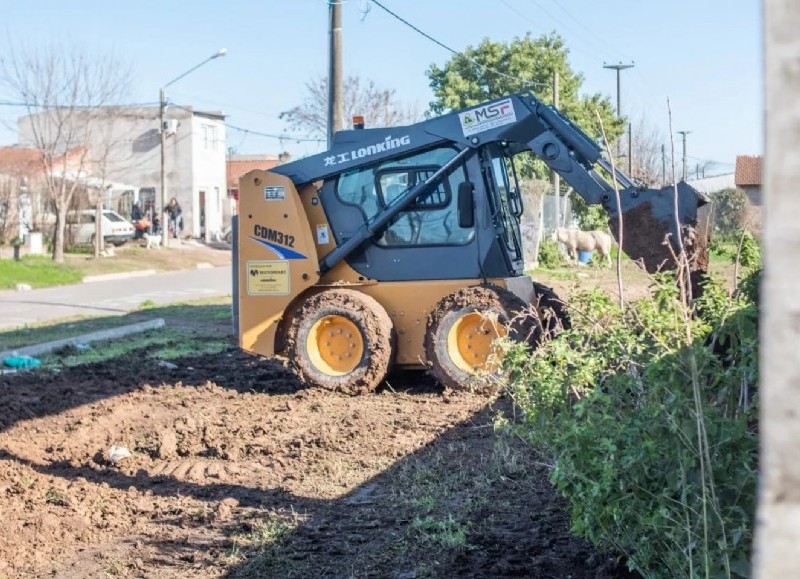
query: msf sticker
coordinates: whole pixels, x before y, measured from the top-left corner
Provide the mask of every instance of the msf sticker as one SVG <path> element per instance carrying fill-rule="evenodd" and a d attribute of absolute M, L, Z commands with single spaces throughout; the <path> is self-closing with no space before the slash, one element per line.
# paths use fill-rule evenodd
<path fill-rule="evenodd" d="M 288 261 L 247 261 L 247 287 L 248 295 L 288 295 L 290 291 L 290 267 Z"/>
<path fill-rule="evenodd" d="M 500 101 L 459 113 L 459 117 L 463 132 L 465 137 L 516 122 L 516 117 L 511 98 Z"/>
<path fill-rule="evenodd" d="M 306 256 L 292 249 L 296 240 L 294 236 L 262 225 L 256 224 L 253 231 L 254 236 L 249 236 L 251 240 L 274 252 L 279 259 L 289 260 L 296 259 L 308 259 Z"/>

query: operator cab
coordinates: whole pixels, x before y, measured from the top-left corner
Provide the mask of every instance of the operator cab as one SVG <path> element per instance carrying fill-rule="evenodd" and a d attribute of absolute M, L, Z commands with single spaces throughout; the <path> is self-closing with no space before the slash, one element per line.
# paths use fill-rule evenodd
<path fill-rule="evenodd" d="M 351 267 L 366 277 L 382 281 L 404 281 L 434 279 L 473 279 L 489 277 L 507 277 L 522 274 L 522 244 L 519 223 L 522 207 L 516 173 L 512 159 L 499 144 L 493 143 L 474 150 L 463 162 L 457 164 L 425 193 L 383 227 L 379 228 L 369 240 L 345 259 Z M 325 182 L 320 195 L 337 244 L 341 245 L 361 227 L 398 201 L 411 188 L 424 182 L 460 152 L 454 145 L 445 145 L 382 161 L 346 172 Z M 431 263 L 432 267 L 420 268 L 419 263 Z"/>

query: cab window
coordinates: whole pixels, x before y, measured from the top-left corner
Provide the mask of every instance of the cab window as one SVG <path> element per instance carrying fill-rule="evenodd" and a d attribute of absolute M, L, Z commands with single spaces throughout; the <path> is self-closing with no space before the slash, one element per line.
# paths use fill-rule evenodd
<path fill-rule="evenodd" d="M 452 171 L 433 189 L 418 199 L 406 210 L 400 213 L 376 240 L 377 244 L 384 247 L 430 245 L 452 245 L 468 243 L 474 236 L 474 228 L 460 228 L 458 224 L 456 192 L 459 184 L 467 179 L 465 167 L 461 163 Z M 389 160 L 364 169 L 343 174 L 338 181 L 337 194 L 342 202 L 359 206 L 367 219 L 374 217 L 380 210 L 396 202 L 411 188 L 427 180 L 442 166 L 457 154 L 457 150 L 449 147 L 441 147 L 402 158 Z"/>

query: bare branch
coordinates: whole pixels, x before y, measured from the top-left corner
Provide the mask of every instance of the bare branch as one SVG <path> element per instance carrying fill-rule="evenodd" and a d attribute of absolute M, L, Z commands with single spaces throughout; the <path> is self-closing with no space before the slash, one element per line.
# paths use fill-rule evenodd
<path fill-rule="evenodd" d="M 0 84 L 11 97 L 23 102 L 27 115 L 19 120 L 20 143 L 39 150 L 41 175 L 45 191 L 56 212 L 53 260 L 64 261 L 65 216 L 75 194 L 92 165 L 107 159 L 107 151 L 103 151 L 102 139 L 93 138 L 108 112 L 106 108 L 121 101 L 129 86 L 130 67 L 122 65 L 112 54 L 89 53 L 74 45 L 31 48 L 9 40 L 9 45 L 0 58 Z"/>
<path fill-rule="evenodd" d="M 395 90 L 386 90 L 378 88 L 372 80 L 364 81 L 359 76 L 349 76 L 344 83 L 344 118 L 349 119 L 356 115 L 364 116 L 366 126 L 371 128 L 388 127 L 412 123 L 421 119 L 421 114 L 413 108 L 404 106 L 396 100 Z M 325 138 L 327 131 L 327 116 L 328 88 L 327 77 L 322 76 L 306 83 L 307 95 L 303 103 L 279 114 L 279 118 L 286 120 L 290 128 L 315 137 Z"/>
<path fill-rule="evenodd" d="M 612 181 L 615 193 L 618 227 L 617 277 L 620 303 L 620 308 L 623 313 L 625 312 L 622 273 L 623 224 L 623 215 L 621 209 L 621 202 L 618 183 L 616 176 L 616 168 L 601 116 L 598 110 L 595 110 L 600 127 L 606 149 L 606 153 L 611 163 L 612 177 Z"/>

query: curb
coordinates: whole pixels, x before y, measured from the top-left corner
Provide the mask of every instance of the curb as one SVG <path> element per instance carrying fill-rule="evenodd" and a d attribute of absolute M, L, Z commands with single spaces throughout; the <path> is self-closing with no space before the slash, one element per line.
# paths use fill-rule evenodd
<path fill-rule="evenodd" d="M 152 320 L 94 332 L 74 337 L 57 340 L 11 350 L 0 352 L 0 360 L 6 357 L 14 355 L 23 355 L 32 356 L 48 352 L 69 345 L 116 338 L 130 334 L 160 328 L 164 326 L 165 322 L 163 318 L 157 318 Z"/>
<path fill-rule="evenodd" d="M 151 269 L 147 270 L 143 270 L 105 274 L 84 277 L 82 281 L 84 283 L 88 283 L 120 279 L 124 279 L 132 277 L 141 277 L 155 275 L 156 271 Z"/>

